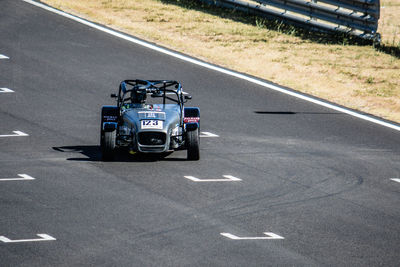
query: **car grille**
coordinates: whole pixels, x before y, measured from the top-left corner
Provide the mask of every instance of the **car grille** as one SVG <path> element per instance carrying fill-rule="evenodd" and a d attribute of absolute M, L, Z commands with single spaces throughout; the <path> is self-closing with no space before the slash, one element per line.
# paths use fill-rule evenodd
<path fill-rule="evenodd" d="M 138 134 L 138 140 L 139 144 L 144 145 L 164 145 L 166 140 L 166 135 L 165 133 L 157 132 L 142 132 Z"/>

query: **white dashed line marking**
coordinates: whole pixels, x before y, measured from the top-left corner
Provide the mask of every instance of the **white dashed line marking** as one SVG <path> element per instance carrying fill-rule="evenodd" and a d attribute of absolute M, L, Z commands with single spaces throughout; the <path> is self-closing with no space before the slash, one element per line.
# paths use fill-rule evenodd
<path fill-rule="evenodd" d="M 39 239 L 25 239 L 15 240 L 11 240 L 8 238 L 4 236 L 0 236 L 0 241 L 4 242 L 5 243 L 15 243 L 28 242 L 32 242 L 49 241 L 53 241 L 57 239 L 47 234 L 37 234 L 37 236 L 42 237 Z"/>
<path fill-rule="evenodd" d="M 171 92 L 167 92 L 166 95 L 176 95 L 176 93 Z M 187 92 L 183 92 L 182 90 L 182 94 L 187 95 L 189 94 Z"/>
<path fill-rule="evenodd" d="M 29 135 L 23 132 L 19 131 L 13 131 L 14 134 L 6 135 L 0 135 L 0 137 L 17 137 L 22 136 L 22 137 L 26 136 L 30 136 Z"/>
<path fill-rule="evenodd" d="M 0 54 L 0 59 L 8 59 L 10 58 L 4 55 Z"/>
<path fill-rule="evenodd" d="M 34 180 L 36 179 L 26 174 L 19 174 L 17 175 L 21 177 L 22 178 L 0 178 L 0 182 L 3 181 L 21 181 L 30 180 Z"/>
<path fill-rule="evenodd" d="M 0 88 L 0 93 L 13 93 L 14 91 L 10 89 L 6 88 Z"/>
<path fill-rule="evenodd" d="M 400 178 L 391 178 L 390 180 L 400 183 Z"/>
<path fill-rule="evenodd" d="M 220 233 L 221 235 L 233 240 L 263 240 L 280 239 L 284 239 L 284 237 L 278 235 L 271 232 L 265 232 L 263 233 L 267 236 L 257 237 L 239 237 L 235 235 L 228 233 Z"/>
<path fill-rule="evenodd" d="M 190 180 L 194 182 L 227 182 L 242 181 L 242 179 L 240 179 L 231 175 L 224 175 L 222 176 L 226 178 L 224 179 L 200 179 L 193 176 L 184 176 L 185 178 Z"/>
<path fill-rule="evenodd" d="M 220 136 L 209 132 L 201 132 L 200 138 L 201 137 L 218 137 Z"/>

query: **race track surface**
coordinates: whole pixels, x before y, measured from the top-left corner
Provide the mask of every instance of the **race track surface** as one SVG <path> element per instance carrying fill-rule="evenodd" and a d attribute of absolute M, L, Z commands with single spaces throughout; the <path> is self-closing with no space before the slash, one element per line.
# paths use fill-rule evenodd
<path fill-rule="evenodd" d="M 0 93 L 0 266 L 312 266 L 398 266 L 400 261 L 400 183 L 393 178 L 400 178 L 400 132 L 267 89 L 263 87 L 168 56 L 101 32 L 19 0 L 0 0 L 0 55 L 0 86 Z M 219 137 L 201 137 L 201 161 L 185 161 L 185 151 L 174 153 L 163 159 L 144 158 L 121 154 L 115 162 L 102 162 L 99 147 L 100 113 L 101 106 L 115 103 L 108 96 L 115 92 L 122 79 L 174 79 L 180 81 L 193 98 L 191 105 L 201 108 L 201 130 Z M 191 176 L 201 179 L 229 179 L 230 175 L 241 181 L 194 182 L 184 176 Z"/>

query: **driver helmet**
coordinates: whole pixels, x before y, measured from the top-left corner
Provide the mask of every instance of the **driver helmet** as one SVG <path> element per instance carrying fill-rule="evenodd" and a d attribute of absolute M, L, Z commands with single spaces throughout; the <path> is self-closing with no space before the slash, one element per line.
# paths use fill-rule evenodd
<path fill-rule="evenodd" d="M 146 91 L 147 90 L 143 90 L 137 89 L 139 90 L 133 90 L 131 94 L 132 103 L 140 104 L 144 104 L 146 101 L 146 96 L 147 98 Z"/>

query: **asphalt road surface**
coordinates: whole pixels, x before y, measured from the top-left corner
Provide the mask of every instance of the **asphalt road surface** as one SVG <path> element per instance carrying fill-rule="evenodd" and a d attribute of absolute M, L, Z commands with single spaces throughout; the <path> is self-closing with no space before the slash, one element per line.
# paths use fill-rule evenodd
<path fill-rule="evenodd" d="M 194 266 L 400 266 L 400 183 L 394 179 L 400 177 L 400 132 L 255 85 L 246 81 L 207 69 L 126 41 L 21 1 L 0 0 L 0 89 L 0 106 L 0 266 Z M 185 161 L 185 151 L 174 153 L 163 159 L 139 158 L 121 154 L 115 162 L 102 162 L 99 146 L 100 112 L 102 105 L 114 104 L 109 94 L 116 92 L 121 79 L 174 79 L 180 81 L 193 98 L 191 105 L 201 108 L 201 130 L 218 136 L 201 137 L 201 161 Z M 225 179 L 225 181 L 194 182 L 184 176 L 191 176 L 201 179 Z"/>

